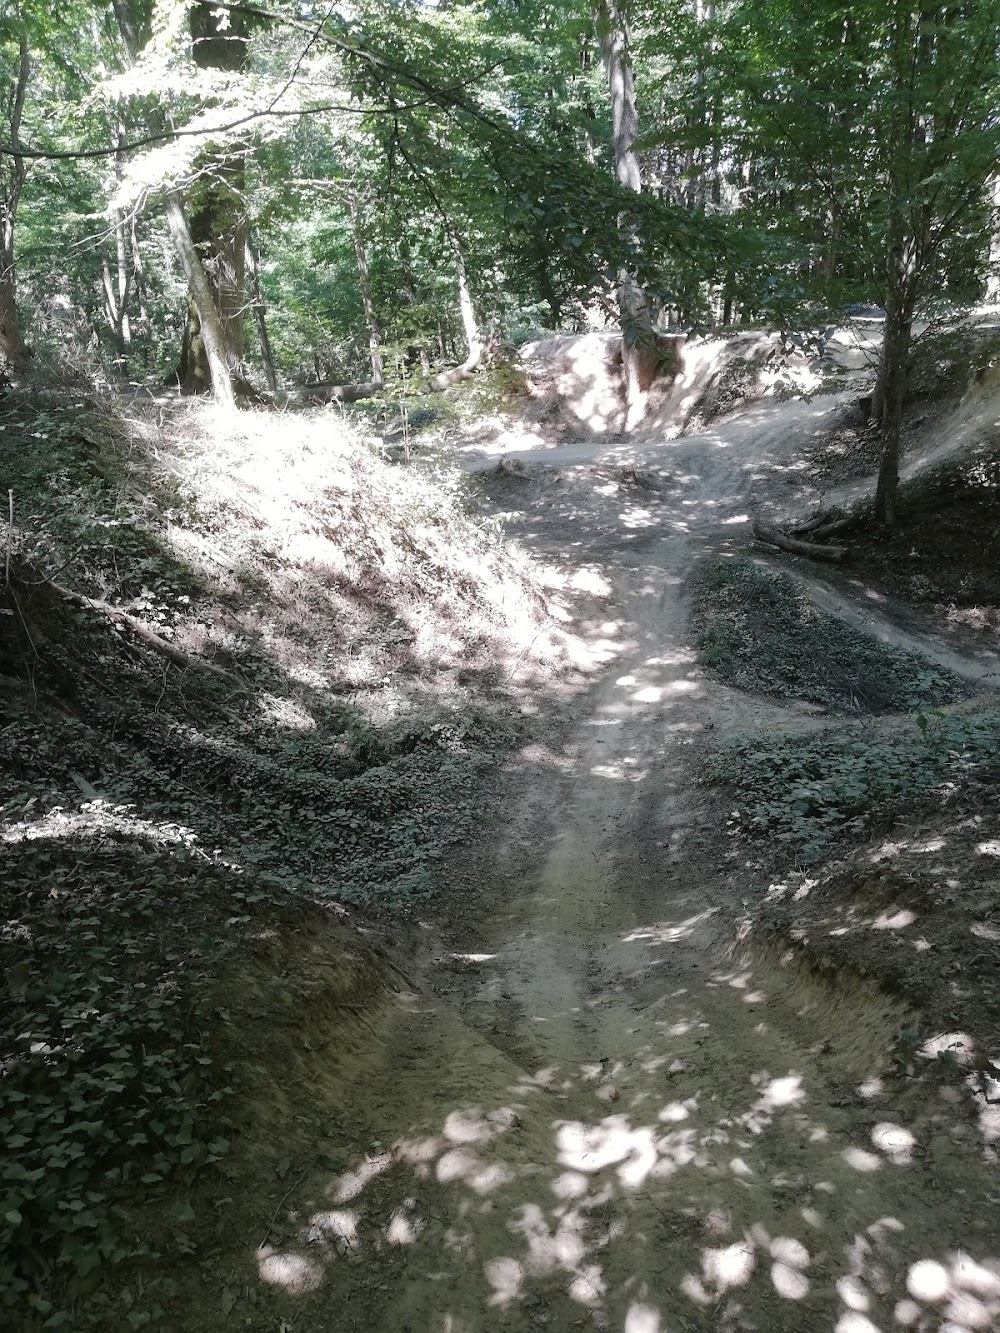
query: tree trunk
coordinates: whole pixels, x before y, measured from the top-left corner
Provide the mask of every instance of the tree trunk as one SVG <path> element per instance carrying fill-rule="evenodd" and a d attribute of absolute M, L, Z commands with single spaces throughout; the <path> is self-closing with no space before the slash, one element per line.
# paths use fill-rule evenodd
<path fill-rule="evenodd" d="M 24 362 L 26 353 L 21 333 L 17 307 L 14 232 L 18 206 L 27 171 L 24 159 L 20 154 L 20 128 L 30 71 L 30 55 L 26 36 L 22 34 L 19 40 L 19 54 L 17 72 L 11 83 L 8 100 L 7 134 L 12 152 L 0 159 L 0 276 L 0 368 L 5 364 L 16 368 Z"/>
<path fill-rule="evenodd" d="M 992 180 L 992 225 L 989 248 L 989 267 L 985 295 L 986 302 L 995 303 L 1000 302 L 1000 174 Z"/>
<path fill-rule="evenodd" d="M 459 294 L 459 309 L 468 350 L 465 361 L 460 365 L 433 377 L 428 384 L 428 391 L 441 391 L 462 380 L 471 377 L 481 362 L 485 349 L 485 345 L 480 333 L 468 284 L 463 252 L 458 237 L 449 231 L 449 240 L 454 253 Z"/>
<path fill-rule="evenodd" d="M 627 25 L 619 0 L 597 0 L 596 24 L 611 101 L 615 174 L 621 186 L 641 193 L 641 179 L 638 160 L 632 146 L 639 133 L 634 81 Z M 625 430 L 631 430 L 639 425 L 645 413 L 646 393 L 655 376 L 658 360 L 648 302 L 633 273 L 624 265 L 619 271 L 617 284 L 619 312 L 622 331 L 622 356 L 626 406 Z"/>
<path fill-rule="evenodd" d="M 896 525 L 896 500 L 898 487 L 899 457 L 905 399 L 907 362 L 911 339 L 914 299 L 908 291 L 893 288 L 887 300 L 883 346 L 877 391 L 881 423 L 881 453 L 876 498 L 876 516 L 890 529 Z"/>
<path fill-rule="evenodd" d="M 111 219 L 116 241 L 116 271 L 114 276 L 106 259 L 102 259 L 102 279 L 106 317 L 121 351 L 125 351 L 131 344 L 131 323 L 128 310 L 133 274 L 128 268 L 124 218 L 120 210 L 114 210 Z"/>
<path fill-rule="evenodd" d="M 272 347 L 266 323 L 266 309 L 260 282 L 258 256 L 248 238 L 246 245 L 245 267 L 249 280 L 253 313 L 257 328 L 263 366 L 269 390 L 273 393 L 277 388 L 277 380 Z"/>
<path fill-rule="evenodd" d="M 375 310 L 371 295 L 366 245 L 359 225 L 356 198 L 349 194 L 348 204 L 363 307 L 367 329 L 373 382 L 381 384 L 384 378 L 379 333 Z"/>
<path fill-rule="evenodd" d="M 245 171 L 243 155 L 224 155 L 199 164 L 206 180 L 191 211 L 190 234 L 206 272 L 219 319 L 226 363 L 231 377 L 245 378 L 244 300 L 246 237 L 244 193 Z M 236 73 L 244 71 L 249 50 L 244 16 L 237 11 L 216 9 L 206 0 L 197 0 L 189 12 L 193 62 L 200 68 Z M 183 393 L 200 393 L 209 374 L 204 335 L 196 301 L 191 301 L 184 339 L 179 376 Z"/>
<path fill-rule="evenodd" d="M 0 219 L 0 368 L 6 365 L 16 367 L 24 363 L 25 350 L 21 334 L 17 308 L 13 242 L 13 228 L 11 218 L 5 213 Z"/>
<path fill-rule="evenodd" d="M 224 334 L 211 287 L 197 250 L 177 190 L 166 193 L 165 204 L 169 228 L 174 246 L 188 283 L 189 293 L 189 307 L 198 323 L 198 332 L 204 360 L 205 388 L 210 389 L 216 399 L 226 405 L 235 405 L 235 397 L 232 378 L 226 358 Z M 113 6 L 125 49 L 127 62 L 131 66 L 137 62 L 141 48 L 140 26 L 130 0 L 113 0 Z M 154 133 L 161 133 L 165 122 L 161 114 L 155 110 L 148 117 L 149 128 Z"/>
<path fill-rule="evenodd" d="M 241 193 L 244 174 L 243 163 L 218 162 L 213 169 L 213 182 L 201 204 L 191 212 L 190 234 L 203 265 L 218 315 L 226 364 L 232 378 L 245 379 L 245 339 L 244 335 L 246 230 L 242 212 Z M 198 393 L 208 372 L 199 318 L 191 304 L 182 349 L 181 389 L 183 393 Z"/>
<path fill-rule="evenodd" d="M 116 245 L 118 334 L 124 349 L 131 345 L 131 326 L 128 307 L 131 283 L 131 274 L 128 270 L 124 220 L 120 210 L 115 210 L 113 221 Z"/>
<path fill-rule="evenodd" d="M 207 372 L 205 389 L 210 388 L 218 401 L 230 405 L 235 403 L 233 384 L 227 359 L 224 333 L 210 284 L 193 241 L 177 192 L 172 190 L 166 197 L 166 209 L 171 235 L 186 276 L 189 288 L 189 304 L 193 318 L 197 321 L 200 346 L 199 358 L 203 357 Z"/>

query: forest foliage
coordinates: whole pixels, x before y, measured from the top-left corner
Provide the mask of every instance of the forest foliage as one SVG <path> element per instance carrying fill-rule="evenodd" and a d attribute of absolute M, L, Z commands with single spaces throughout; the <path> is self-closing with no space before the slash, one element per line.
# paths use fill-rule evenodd
<path fill-rule="evenodd" d="M 369 0 L 351 7 L 174 0 L 29 1 L 0 12 L 0 357 L 11 366 L 71 344 L 111 379 L 230 396 L 310 383 L 356 385 L 352 398 L 397 382 L 422 384 L 459 362 L 461 375 L 538 329 L 573 331 L 620 323 L 627 348 L 646 342 L 646 380 L 657 372 L 655 331 L 754 322 L 801 328 L 861 302 L 884 308 L 886 337 L 875 407 L 884 432 L 880 514 L 891 522 L 906 367 L 916 317 L 942 317 L 994 292 L 999 3 L 913 7 L 894 0 L 760 3 L 752 0 L 603 0 L 592 10 L 540 0 L 463 0 L 437 5 Z"/>

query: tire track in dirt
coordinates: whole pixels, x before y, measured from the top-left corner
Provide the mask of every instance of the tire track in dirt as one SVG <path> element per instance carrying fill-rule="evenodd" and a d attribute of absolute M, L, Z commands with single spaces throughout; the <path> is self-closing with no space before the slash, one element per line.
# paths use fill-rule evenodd
<path fill-rule="evenodd" d="M 751 486 L 779 485 L 821 413 L 796 403 L 754 411 L 754 421 L 643 452 L 639 461 L 673 478 L 655 501 L 628 502 L 587 471 L 600 446 L 565 454 L 559 499 L 532 520 L 530 543 L 545 556 L 596 560 L 614 589 L 610 598 L 576 604 L 576 632 L 616 645 L 617 659 L 575 703 L 569 740 L 528 751 L 511 770 L 501 838 L 473 850 L 447 901 L 452 910 L 412 963 L 416 982 L 379 1010 L 371 1052 L 325 1098 L 324 1111 L 350 1124 L 371 1150 L 340 1172 L 311 1173 L 293 1200 L 294 1239 L 255 1253 L 262 1286 L 296 1313 L 296 1329 L 464 1333 L 497 1328 L 612 1329 L 627 1333 L 742 1329 L 884 1333 L 900 1327 L 955 1333 L 1000 1326 L 1000 1246 L 986 1201 L 989 1148 L 974 1137 L 958 1097 L 945 1089 L 921 1106 L 899 1102 L 888 1074 L 892 1042 L 907 1013 L 872 986 L 848 979 L 819 980 L 782 957 L 731 950 L 727 923 L 738 910 L 740 880 L 693 775 L 706 735 L 760 727 L 816 727 L 811 711 L 755 701 L 706 680 L 697 670 L 686 627 L 683 581 L 706 549 L 723 549 Z"/>

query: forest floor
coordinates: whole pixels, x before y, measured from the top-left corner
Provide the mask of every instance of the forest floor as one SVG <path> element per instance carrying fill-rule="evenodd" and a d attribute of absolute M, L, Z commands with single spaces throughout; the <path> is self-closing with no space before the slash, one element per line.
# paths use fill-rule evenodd
<path fill-rule="evenodd" d="M 71 934 L 96 936 L 105 970 L 156 952 L 173 960 L 174 989 L 151 977 L 149 993 L 215 1077 L 216 1138 L 199 1139 L 180 1195 L 170 1155 L 185 1133 L 175 1125 L 139 1194 L 119 1152 L 104 1190 L 129 1208 L 127 1230 L 163 1257 L 107 1253 L 70 1288 L 68 1326 L 279 1329 L 472 1333 L 479 1329 L 762 1330 L 970 1332 L 1000 1326 L 1000 1065 L 1000 882 L 997 562 L 981 559 L 996 538 L 994 453 L 942 460 L 947 484 L 916 475 L 899 535 L 883 542 L 858 526 L 851 563 L 835 573 L 752 548 L 748 517 L 804 514 L 864 473 L 843 396 L 754 405 L 698 435 L 641 444 L 596 441 L 520 450 L 513 470 L 474 442 L 460 452 L 480 507 L 515 537 L 526 563 L 501 565 L 510 604 L 450 670 L 447 707 L 482 710 L 473 733 L 423 731 L 369 762 L 378 728 L 338 723 L 338 771 L 326 774 L 291 722 L 322 690 L 273 692 L 268 761 L 239 776 L 259 747 L 221 681 L 176 700 L 166 673 L 157 707 L 189 712 L 202 751 L 239 743 L 200 785 L 167 752 L 194 742 L 174 728 L 145 759 L 192 785 L 185 822 L 164 806 L 143 831 L 149 792 L 122 758 L 111 797 L 73 810 L 48 800 L 60 764 L 82 778 L 70 693 L 38 724 L 22 685 L 21 785 L 6 814 L 12 853 L 43 852 L 17 883 L 15 945 L 65 902 Z M 230 789 L 267 805 L 276 774 L 310 766 L 282 790 L 282 856 L 300 875 L 298 898 L 271 872 L 270 844 Z M 431 793 L 401 845 L 367 829 L 384 789 Z M 435 892 L 411 891 L 426 862 L 412 848 L 454 806 L 460 814 L 433 857 Z M 48 1234 L 31 1271 L 40 1323 L 59 1285 Z M 370 867 L 364 877 L 327 875 L 355 819 Z M 325 843 L 308 829 L 347 782 L 356 783 Z M 38 946 L 15 959 L 11 994 L 29 1004 Z M 98 748 L 116 739 L 91 721 L 89 796 L 97 796 Z M 124 1088 L 133 1051 L 125 1040 L 104 1056 Z M 395 893 L 373 898 L 379 856 L 393 859 Z M 411 677 L 441 691 L 432 642 Z M 185 1085 L 168 1061 L 158 1092 L 168 1109 Z M 195 1016 L 170 1010 L 183 984 L 198 998 Z M 401 798 L 380 817 L 396 827 L 410 818 Z M 399 651 L 386 619 L 366 632 Z M 31 773 L 31 745 L 59 752 Z M 122 1258 L 128 1281 L 108 1280 L 110 1259 Z M 61 610 L 51 608 L 47 641 L 58 642 Z M 472 617 L 478 584 L 452 618 Z"/>

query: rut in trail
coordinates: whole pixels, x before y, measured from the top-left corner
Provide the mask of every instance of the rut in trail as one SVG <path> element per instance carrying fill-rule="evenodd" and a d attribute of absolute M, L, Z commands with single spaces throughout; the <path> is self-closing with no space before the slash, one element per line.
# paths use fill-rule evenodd
<path fill-rule="evenodd" d="M 462 1333 L 496 1329 L 611 1329 L 626 1333 L 735 1329 L 880 1333 L 903 1328 L 954 1333 L 1000 1327 L 1000 1263 L 994 1157 L 954 1087 L 928 1091 L 920 1104 L 902 1103 L 888 1074 L 893 1041 L 907 1017 L 902 1007 L 856 979 L 816 980 L 776 956 L 742 957 L 716 919 L 739 907 L 741 861 L 727 859 L 693 776 L 705 736 L 753 728 L 808 728 L 818 724 L 808 708 L 765 704 L 711 683 L 696 671 L 681 587 L 697 559 L 744 544 L 749 497 L 810 500 L 795 453 L 837 400 L 761 407 L 719 432 L 634 451 L 590 444 L 557 449 L 527 463 L 558 467 L 560 480 L 520 529 L 520 538 L 551 559 L 568 552 L 610 590 L 574 605 L 575 627 L 605 666 L 598 683 L 577 701 L 570 741 L 549 745 L 544 728 L 510 771 L 499 842 L 473 849 L 448 898 L 449 912 L 412 965 L 412 985 L 395 984 L 365 1014 L 368 1048 L 316 1089 L 315 1120 L 345 1127 L 372 1147 L 338 1169 L 311 1169 L 287 1198 L 287 1240 L 255 1250 L 260 1237 L 246 1235 L 264 1300 L 275 1302 L 296 1329 Z M 652 484 L 627 496 L 595 479 L 594 462 L 641 465 Z"/>

